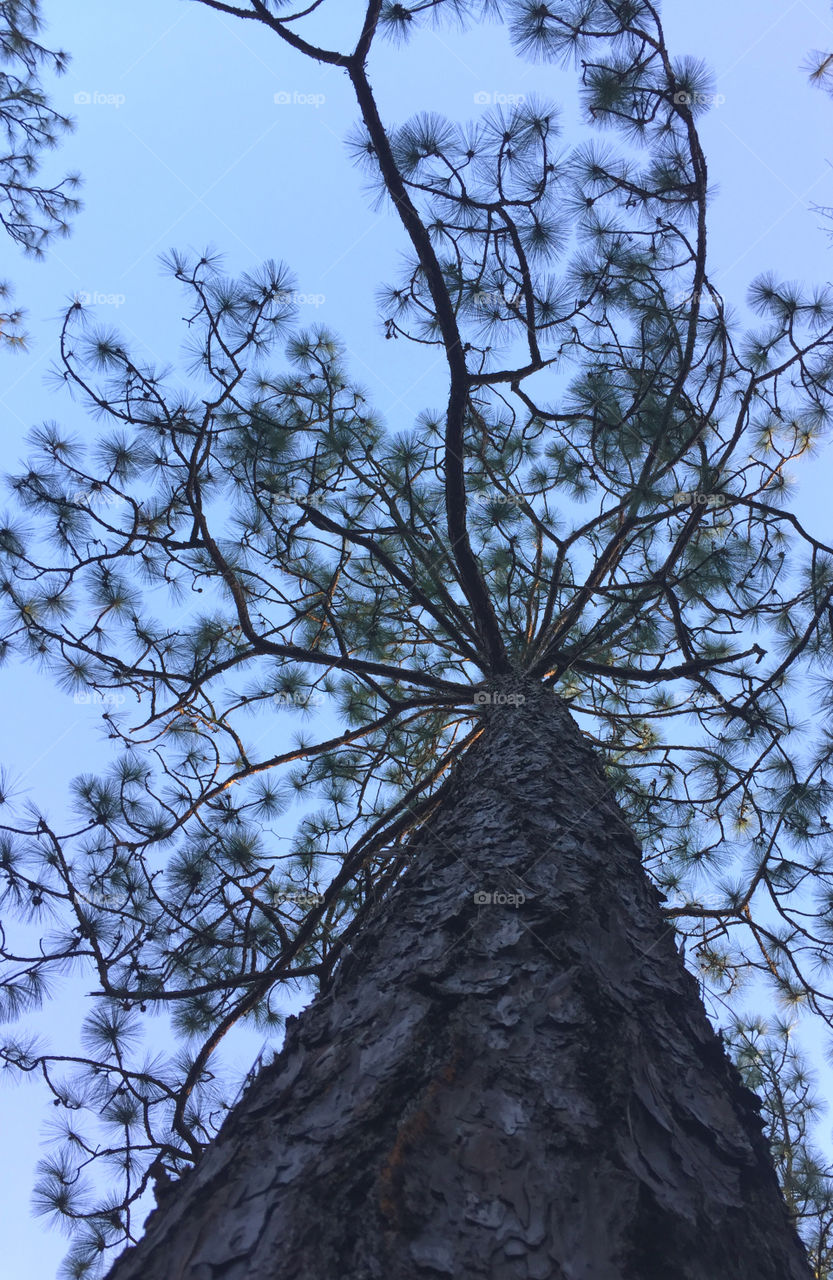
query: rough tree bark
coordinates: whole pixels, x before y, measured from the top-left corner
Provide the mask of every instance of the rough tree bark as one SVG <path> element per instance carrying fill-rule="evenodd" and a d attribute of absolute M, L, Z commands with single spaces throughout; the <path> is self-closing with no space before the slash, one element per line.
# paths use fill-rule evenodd
<path fill-rule="evenodd" d="M 809 1268 L 776 1182 L 754 1096 L 743 1087 L 706 1018 L 695 981 L 683 966 L 656 892 L 643 874 L 639 849 L 566 709 L 548 691 L 502 682 L 499 691 L 524 690 L 524 705 L 491 706 L 484 734 L 459 770 L 453 793 L 415 842 L 412 867 L 339 966 L 331 990 L 290 1023 L 282 1053 L 259 1076 L 198 1164 L 149 1220 L 144 1240 L 116 1262 L 111 1280 L 428 1280 L 433 1277 L 545 1280 L 809 1280 Z M 523 903 L 477 903 L 476 893 L 524 895 Z"/>

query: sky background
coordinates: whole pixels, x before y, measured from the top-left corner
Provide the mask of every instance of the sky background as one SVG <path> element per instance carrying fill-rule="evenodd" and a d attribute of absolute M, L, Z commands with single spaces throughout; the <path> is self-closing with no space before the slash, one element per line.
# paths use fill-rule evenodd
<path fill-rule="evenodd" d="M 23 355 L 0 350 L 0 470 L 16 471 L 26 452 L 24 437 L 34 425 L 53 419 L 91 441 L 100 427 L 48 383 L 61 314 L 76 294 L 89 296 L 94 319 L 117 327 L 135 350 L 164 365 L 175 359 L 185 334 L 180 287 L 161 272 L 157 256 L 168 249 L 220 249 L 231 275 L 254 268 L 266 257 L 284 260 L 296 276 L 301 324 L 324 323 L 346 342 L 352 374 L 364 382 L 376 409 L 391 429 L 406 429 L 420 411 L 442 404 L 442 367 L 435 352 L 384 340 L 374 299 L 378 285 L 396 278 L 405 236 L 387 209 L 376 210 L 343 144 L 356 115 L 348 83 L 340 70 L 315 67 L 254 24 L 239 23 L 189 0 L 147 0 L 133 5 L 105 0 L 42 0 L 49 48 L 65 47 L 73 57 L 69 73 L 51 86 L 54 105 L 75 117 L 78 126 L 44 168 L 49 178 L 76 168 L 84 177 L 84 211 L 42 264 L 24 260 L 9 241 L 0 242 L 0 275 L 14 282 L 17 302 L 27 309 L 31 345 Z M 762 271 L 820 283 L 833 277 L 833 259 L 827 226 L 813 205 L 833 205 L 833 102 L 808 86 L 800 67 L 809 50 L 833 48 L 830 0 L 666 0 L 662 13 L 672 55 L 695 55 L 711 65 L 720 102 L 700 124 L 713 187 L 709 274 L 724 298 L 740 310 L 750 281 Z M 537 94 L 561 102 L 567 140 L 579 126 L 574 75 L 514 59 L 502 28 L 484 25 L 468 33 L 426 32 L 403 49 L 379 44 L 369 66 L 384 120 L 399 122 L 424 109 L 467 120 L 487 109 L 483 96 Z M 10 664 L 0 670 L 0 754 L 32 798 L 59 814 L 73 774 L 108 761 L 98 707 L 76 703 L 32 669 Z M 67 1241 L 30 1215 L 31 1186 L 47 1117 L 43 1091 L 35 1086 L 0 1091 L 0 1208 L 6 1274 L 52 1280 Z M 796 505 L 811 528 L 829 536 L 833 461 L 827 452 L 801 473 Z M 70 1042 L 80 1021 L 83 984 L 70 983 L 39 1024 L 53 1029 L 56 1043 Z M 362 8 L 355 0 L 335 5 L 346 41 Z M 335 46 L 341 33 L 328 20 L 327 41 Z"/>

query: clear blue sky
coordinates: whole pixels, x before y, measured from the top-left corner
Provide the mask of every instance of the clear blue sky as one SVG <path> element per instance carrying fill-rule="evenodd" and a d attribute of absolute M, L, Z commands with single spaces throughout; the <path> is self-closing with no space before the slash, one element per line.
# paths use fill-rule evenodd
<path fill-rule="evenodd" d="M 25 262 L 3 241 L 1 274 L 16 283 L 18 301 L 28 309 L 32 345 L 25 355 L 0 354 L 0 462 L 4 471 L 16 469 L 28 428 L 52 418 L 90 438 L 98 428 L 43 380 L 56 351 L 58 316 L 75 293 L 91 295 L 95 317 L 119 327 L 133 344 L 165 364 L 175 356 L 183 335 L 181 294 L 160 272 L 156 256 L 171 247 L 201 249 L 209 243 L 226 254 L 228 269 L 236 274 L 271 256 L 285 260 L 297 276 L 302 322 L 326 322 L 348 345 L 351 364 L 391 428 L 407 427 L 420 410 L 442 403 L 441 371 L 434 354 L 382 339 L 373 302 L 377 285 L 393 278 L 405 243 L 388 211 L 374 211 L 342 143 L 356 113 L 343 73 L 315 67 L 257 30 L 186 0 L 147 0 L 135 5 L 107 0 L 43 0 L 50 45 L 65 47 L 74 58 L 68 75 L 54 85 L 54 101 L 78 120 L 77 130 L 48 163 L 50 173 L 76 167 L 85 177 L 85 210 L 43 265 Z M 823 221 L 809 206 L 833 203 L 833 103 L 807 86 L 799 66 L 811 48 L 833 48 L 833 21 L 828 0 L 666 0 L 663 14 L 672 54 L 696 54 L 713 66 L 720 103 L 701 124 L 715 194 L 711 222 L 711 275 L 724 297 L 740 307 L 750 279 L 770 267 L 781 277 L 822 281 L 833 277 L 833 258 Z M 499 28 L 482 27 L 466 35 L 426 33 L 405 49 L 379 48 L 371 64 L 384 117 L 398 121 L 427 108 L 462 120 L 483 111 L 482 95 L 535 93 L 564 101 L 567 133 L 577 117 L 573 76 L 515 61 Z M 30 669 L 0 668 L 0 692 L 4 708 L 0 753 L 42 805 L 60 810 L 70 777 L 107 759 L 95 709 L 77 705 Z M 3 1157 L 0 1168 L 5 1274 L 51 1280 L 67 1242 L 29 1215 L 30 1190 L 45 1115 L 43 1092 L 34 1087 L 0 1093 Z M 802 474 L 798 502 L 812 527 L 829 529 L 831 457 Z M 70 1039 L 81 1018 L 80 985 L 72 984 L 42 1022 Z M 362 6 L 355 0 L 338 0 L 339 19 L 351 30 Z"/>

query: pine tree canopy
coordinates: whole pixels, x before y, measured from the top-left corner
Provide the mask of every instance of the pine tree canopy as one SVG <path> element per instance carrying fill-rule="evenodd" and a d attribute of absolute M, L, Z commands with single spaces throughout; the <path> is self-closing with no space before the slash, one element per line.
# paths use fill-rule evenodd
<path fill-rule="evenodd" d="M 0 137 L 4 141 L 0 158 L 0 226 L 25 252 L 41 258 L 51 237 L 69 233 L 69 218 L 81 205 L 72 193 L 79 185 L 79 177 L 73 173 L 51 187 L 39 185 L 38 172 L 43 153 L 55 147 L 61 136 L 72 127 L 72 121 L 51 106 L 39 79 L 42 68 L 59 74 L 65 71 L 69 61 L 65 52 L 49 50 L 36 40 L 42 25 L 39 0 L 1 0 L 0 5 Z M 0 345 L 25 346 L 25 336 L 20 329 L 23 313 L 20 309 L 0 312 Z M 0 304 L 11 295 L 8 283 L 0 283 Z"/>
<path fill-rule="evenodd" d="M 0 1048 L 6 1066 L 45 1077 L 64 1118 L 61 1142 L 43 1166 L 38 1203 L 78 1226 L 67 1275 L 88 1276 L 142 1225 L 132 1208 L 161 1170 L 182 1174 L 212 1137 L 241 1082 L 220 1077 L 221 1042 L 238 1023 L 277 1034 L 288 992 L 324 990 L 367 915 L 408 872 L 408 841 L 440 805 L 455 765 L 496 710 L 538 683 L 558 692 L 601 758 L 690 963 L 708 988 L 746 1078 L 761 1091 L 784 1187 L 825 1276 L 833 1187 L 808 1130 L 813 1088 L 788 1033 L 797 1012 L 833 1027 L 833 846 L 831 842 L 833 545 L 796 516 L 789 497 L 794 468 L 826 438 L 833 404 L 833 291 L 761 276 L 745 298 L 724 299 L 708 277 L 708 172 L 697 129 L 712 90 L 708 69 L 667 49 L 657 6 L 647 0 L 370 0 L 345 50 L 321 45 L 329 0 L 296 9 L 283 0 L 196 0 L 287 46 L 286 58 L 328 62 L 354 86 L 358 120 L 348 139 L 360 171 L 408 250 L 400 277 L 379 289 L 379 316 L 390 341 L 430 348 L 444 364 L 446 401 L 410 421 L 380 419 L 334 333 L 299 325 L 291 271 L 279 262 L 231 279 L 214 256 L 170 252 L 164 306 L 184 305 L 185 358 L 156 368 L 74 303 L 62 323 L 58 380 L 101 424 L 79 441 L 55 423 L 37 427 L 0 528 L 3 653 L 28 657 L 65 691 L 100 700 L 114 750 L 108 773 L 76 777 L 68 826 L 3 794 L 0 864 L 4 910 L 23 921 L 3 940 L 3 1010 L 10 1020 L 46 1000 L 64 971 L 88 973 L 92 997 L 81 1056 L 11 1033 Z M 573 65 L 591 142 L 565 137 L 554 105 L 532 100 L 484 111 L 463 125 L 426 111 L 398 125 L 381 120 L 368 69 L 424 23 L 476 23 L 490 17 L 522 56 Z M 153 1056 L 144 1028 L 169 1019 L 181 1048 Z M 781 1021 L 740 1019 L 738 997 L 751 990 Z M 37 219 L 31 220 L 19 240 L 38 248 Z"/>

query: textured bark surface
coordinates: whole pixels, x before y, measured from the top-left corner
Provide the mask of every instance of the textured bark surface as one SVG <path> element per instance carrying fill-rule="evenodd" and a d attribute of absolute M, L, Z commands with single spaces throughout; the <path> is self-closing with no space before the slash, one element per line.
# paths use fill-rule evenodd
<path fill-rule="evenodd" d="M 566 710 L 548 693 L 527 688 L 524 706 L 492 707 L 485 733 L 459 772 L 454 792 L 416 844 L 412 868 L 337 970 L 331 991 L 290 1023 L 281 1056 L 257 1078 L 199 1164 L 150 1218 L 144 1240 L 115 1264 L 111 1280 L 421 1280 L 444 1276 L 536 1280 L 808 1280 L 810 1272 L 776 1183 L 755 1102 L 724 1055 L 642 869 L 638 848 Z M 477 903 L 476 893 L 524 895 L 524 903 Z"/>

